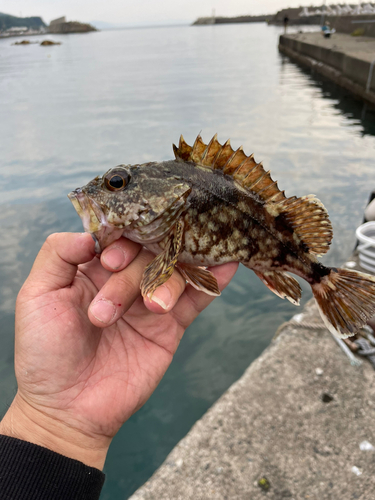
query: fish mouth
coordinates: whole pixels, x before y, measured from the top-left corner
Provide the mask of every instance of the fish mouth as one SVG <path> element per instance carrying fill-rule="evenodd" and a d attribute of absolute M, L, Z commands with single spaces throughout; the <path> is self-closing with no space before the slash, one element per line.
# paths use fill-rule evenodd
<path fill-rule="evenodd" d="M 94 240 L 95 244 L 95 252 L 99 254 L 112 242 L 120 238 L 123 232 L 123 228 L 118 228 L 108 223 L 107 218 L 100 206 L 83 192 L 81 188 L 78 188 L 68 194 L 68 197 L 82 221 L 84 230 L 90 234 Z"/>

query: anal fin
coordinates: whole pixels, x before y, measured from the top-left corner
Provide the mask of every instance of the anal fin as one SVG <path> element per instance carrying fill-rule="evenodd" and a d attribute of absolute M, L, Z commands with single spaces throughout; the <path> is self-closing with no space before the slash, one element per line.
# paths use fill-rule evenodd
<path fill-rule="evenodd" d="M 213 274 L 205 268 L 183 263 L 178 262 L 176 266 L 183 278 L 197 290 L 202 291 L 209 295 L 213 296 L 217 296 L 221 295 L 218 285 L 217 281 Z"/>
<path fill-rule="evenodd" d="M 255 273 L 268 288 L 278 296 L 283 299 L 286 298 L 295 305 L 299 305 L 300 300 L 301 296 L 301 289 L 299 284 L 297 280 L 286 273 L 279 271 L 266 271 L 262 272 L 253 270 Z"/>

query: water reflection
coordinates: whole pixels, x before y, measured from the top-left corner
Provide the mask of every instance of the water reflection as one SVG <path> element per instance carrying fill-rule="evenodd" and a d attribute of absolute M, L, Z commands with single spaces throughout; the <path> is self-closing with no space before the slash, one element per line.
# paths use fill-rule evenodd
<path fill-rule="evenodd" d="M 322 97 L 328 99 L 332 102 L 331 106 L 339 111 L 340 115 L 345 117 L 348 121 L 346 126 L 360 125 L 362 129 L 361 132 L 362 136 L 369 135 L 375 136 L 375 107 L 354 96 L 351 92 L 337 85 L 327 78 L 311 69 L 305 66 L 301 66 L 294 63 L 286 56 L 280 54 L 281 65 L 280 80 L 281 86 L 285 81 L 285 72 L 288 72 L 288 68 L 292 65 L 296 67 L 298 71 L 307 76 L 310 81 L 310 85 L 319 90 Z"/>

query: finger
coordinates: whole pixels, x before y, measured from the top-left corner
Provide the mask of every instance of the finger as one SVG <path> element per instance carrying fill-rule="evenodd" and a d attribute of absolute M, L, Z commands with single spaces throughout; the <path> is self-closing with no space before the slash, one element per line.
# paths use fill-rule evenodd
<path fill-rule="evenodd" d="M 145 306 L 152 312 L 160 314 L 162 313 L 166 313 L 172 310 L 185 290 L 186 284 L 185 280 L 177 270 L 175 270 L 170 278 L 162 285 L 157 288 L 150 299 L 146 296 L 144 299 Z"/>
<path fill-rule="evenodd" d="M 128 266 L 134 259 L 142 247 L 138 244 L 124 238 L 121 238 L 106 248 L 100 256 L 100 258 L 94 259 L 90 262 L 79 266 L 79 270 L 85 274 L 94 284 L 99 291 L 101 289 L 111 276 L 113 272 L 117 272 Z"/>
<path fill-rule="evenodd" d="M 30 292 L 39 296 L 44 293 L 60 289 L 70 285 L 76 275 L 78 265 L 92 260 L 95 256 L 94 241 L 88 233 L 54 233 L 47 238 L 36 258 L 29 276 L 25 283 L 24 287 Z"/>
<path fill-rule="evenodd" d="M 78 270 L 77 277 L 81 273 L 87 277 L 94 285 L 96 287 L 97 291 L 101 289 L 108 280 L 112 274 L 111 272 L 106 269 L 105 270 L 101 264 L 100 259 L 97 255 L 97 258 L 92 259 L 92 261 L 78 266 Z"/>
<path fill-rule="evenodd" d="M 187 286 L 185 292 L 180 299 L 174 308 L 172 313 L 176 320 L 182 325 L 185 330 L 198 315 L 202 311 L 216 298 L 195 289 L 191 286 Z M 217 280 L 220 291 L 224 290 L 235 274 L 239 263 L 233 262 L 221 265 L 210 268 L 208 269 L 213 273 Z"/>
<path fill-rule="evenodd" d="M 111 325 L 117 321 L 131 306 L 136 299 L 140 296 L 140 284 L 143 272 L 146 266 L 152 259 L 153 255 L 143 248 L 134 260 L 123 270 L 116 273 L 113 273 L 92 302 L 89 308 L 89 319 L 94 325 L 102 327 Z"/>
<path fill-rule="evenodd" d="M 100 260 L 103 267 L 109 271 L 113 272 L 117 272 L 127 267 L 134 259 L 138 254 L 143 246 L 130 240 L 126 238 L 122 237 L 107 247 L 100 256 Z"/>

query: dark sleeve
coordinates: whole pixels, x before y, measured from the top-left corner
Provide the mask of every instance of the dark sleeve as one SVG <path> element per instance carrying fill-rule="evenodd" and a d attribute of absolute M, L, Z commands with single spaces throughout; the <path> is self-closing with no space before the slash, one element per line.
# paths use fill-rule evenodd
<path fill-rule="evenodd" d="M 37 445 L 11 437 L 0 435 L 0 500 L 98 500 L 104 482 L 105 476 L 101 471 Z"/>

